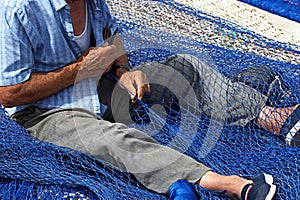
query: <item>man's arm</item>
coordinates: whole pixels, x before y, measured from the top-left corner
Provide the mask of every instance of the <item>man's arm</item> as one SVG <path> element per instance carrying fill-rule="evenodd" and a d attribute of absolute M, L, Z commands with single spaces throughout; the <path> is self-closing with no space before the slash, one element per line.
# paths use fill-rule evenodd
<path fill-rule="evenodd" d="M 118 53 L 116 54 L 120 55 L 114 62 L 113 66 L 112 67 L 112 71 L 114 72 L 118 79 L 122 76 L 121 75 L 129 71 L 124 68 L 118 68 L 118 66 L 123 65 L 130 67 L 130 62 L 129 64 L 128 58 L 126 54 L 126 51 L 122 41 L 119 35 L 117 34 L 113 36 L 112 37 L 112 38 L 107 39 L 113 42 L 111 43 L 114 44 L 116 46 L 117 50 Z"/>
<path fill-rule="evenodd" d="M 57 70 L 45 73 L 32 73 L 30 79 L 25 82 L 19 84 L 8 86 L 0 86 L 0 103 L 5 107 L 11 107 L 23 105 L 37 102 L 57 93 L 62 90 L 72 85 L 77 82 L 89 77 L 97 77 L 102 75 L 105 71 L 109 70 L 113 62 L 116 58 L 116 47 L 113 45 L 105 47 L 97 48 L 91 48 L 76 62 Z"/>
<path fill-rule="evenodd" d="M 27 81 L 16 85 L 8 86 L 4 86 L 0 87 L 0 92 L 1 94 L 0 99 L 0 103 L 5 107 L 12 107 L 21 105 L 26 104 L 34 103 L 40 100 L 42 100 L 60 91 L 61 90 L 74 84 L 78 70 L 76 70 L 78 64 L 74 63 L 74 64 L 68 66 L 51 72 L 45 73 L 32 73 L 30 79 Z"/>
<path fill-rule="evenodd" d="M 112 67 L 112 71 L 115 72 L 115 75 L 119 80 L 121 76 L 126 72 L 128 72 L 128 69 L 122 68 L 117 67 L 122 65 L 125 66 L 129 66 L 127 67 L 131 68 L 127 57 L 126 55 L 123 55 L 121 56 L 115 61 L 113 66 Z"/>

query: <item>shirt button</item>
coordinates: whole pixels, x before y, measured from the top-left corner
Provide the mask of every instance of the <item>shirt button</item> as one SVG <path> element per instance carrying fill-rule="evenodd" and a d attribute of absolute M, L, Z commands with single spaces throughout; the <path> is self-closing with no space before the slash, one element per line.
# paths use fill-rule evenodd
<path fill-rule="evenodd" d="M 72 37 L 73 34 L 70 32 L 68 33 L 68 37 Z"/>

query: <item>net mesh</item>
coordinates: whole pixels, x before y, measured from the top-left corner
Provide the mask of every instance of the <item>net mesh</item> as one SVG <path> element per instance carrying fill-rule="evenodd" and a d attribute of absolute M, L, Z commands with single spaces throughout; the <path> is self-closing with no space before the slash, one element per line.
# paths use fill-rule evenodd
<path fill-rule="evenodd" d="M 287 0 L 283 1 L 279 0 L 272 0 L 262 1 L 264 2 L 257 0 L 241 0 L 244 2 L 258 7 L 276 14 L 290 19 L 295 21 L 300 22 L 299 11 L 300 5 L 300 1 L 298 0 Z"/>
<path fill-rule="evenodd" d="M 284 107 L 299 104 L 299 94 L 300 50 L 299 46 L 275 41 L 256 34 L 235 24 L 172 1 L 117 1 L 111 0 L 107 3 L 119 21 L 119 33 L 127 50 L 130 62 L 133 66 L 160 61 L 161 62 L 176 54 L 189 54 L 209 65 L 212 72 L 230 79 L 239 85 L 249 84 L 248 90 L 243 91 L 244 110 L 252 110 L 256 102 L 248 96 L 248 92 L 257 90 L 270 96 L 267 103 L 274 107 Z M 207 112 L 203 112 L 203 95 L 221 99 L 217 88 L 227 87 L 228 82 L 219 82 L 210 75 L 210 79 L 192 84 L 193 98 L 186 98 L 187 94 L 178 95 L 173 91 L 156 83 L 151 84 L 151 92 L 156 95 L 146 97 L 132 108 L 131 116 L 134 122 L 130 126 L 144 131 L 162 144 L 176 149 L 211 167 L 214 171 L 226 175 L 237 174 L 243 176 L 249 176 L 263 172 L 272 174 L 278 187 L 276 199 L 300 199 L 299 157 L 300 149 L 286 145 L 282 138 L 257 126 L 254 122 L 244 123 L 242 113 L 233 116 L 213 114 L 212 109 L 218 110 L 220 105 L 208 105 Z M 0 150 L 0 198 L 5 199 L 167 199 L 167 196 L 151 192 L 138 183 L 134 177 L 90 156 L 77 151 L 41 141 L 31 137 L 28 132 L 16 123 L 9 119 L 4 109 L 0 109 Z M 181 60 L 176 65 L 184 80 L 200 80 L 199 77 L 189 77 L 186 68 L 191 71 L 190 65 Z M 201 199 L 227 199 L 220 194 L 208 191 L 200 187 L 196 187 Z M 277 74 L 261 73 L 266 75 L 259 77 L 260 73 L 250 77 L 244 70 L 252 74 L 260 68 L 251 71 L 251 66 L 266 66 Z M 279 85 L 269 81 L 268 76 L 279 77 Z M 226 109 L 239 102 L 235 99 L 230 99 Z M 165 65 L 175 67 L 174 62 L 170 62 Z M 208 88 L 212 88 L 213 93 L 208 93 Z M 199 93 L 197 89 L 203 88 Z"/>

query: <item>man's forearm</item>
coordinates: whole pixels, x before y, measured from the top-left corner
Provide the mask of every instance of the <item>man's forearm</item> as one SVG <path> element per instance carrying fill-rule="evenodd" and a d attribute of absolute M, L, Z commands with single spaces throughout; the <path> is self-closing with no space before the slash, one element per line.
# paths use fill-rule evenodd
<path fill-rule="evenodd" d="M 74 84 L 78 78 L 77 73 L 80 68 L 80 63 L 73 63 L 63 68 L 53 71 L 45 73 L 32 73 L 30 79 L 26 82 L 15 85 L 9 86 L 4 86 L 0 87 L 0 94 L 1 92 L 0 102 L 3 106 L 8 107 L 12 107 L 27 104 L 34 103 L 55 94 L 60 91 Z"/>
<path fill-rule="evenodd" d="M 113 66 L 112 67 L 112 72 L 113 70 L 116 74 L 114 75 L 121 75 L 127 71 L 128 70 L 120 69 L 115 69 L 120 65 L 130 66 L 126 52 L 125 48 L 121 39 L 117 34 L 116 37 L 114 39 L 114 45 L 116 45 L 118 54 L 119 56 L 114 62 Z"/>
<path fill-rule="evenodd" d="M 77 62 L 73 63 L 62 68 L 57 70 L 45 73 L 32 73 L 30 79 L 25 82 L 19 84 L 8 86 L 4 86 L 0 87 L 0 104 L 6 107 L 11 107 L 34 103 L 55 94 L 64 89 L 72 85 L 77 82 L 89 77 L 98 77 L 102 75 L 105 71 L 110 69 L 111 66 L 114 62 L 117 66 L 118 63 L 127 65 L 129 64 L 126 55 L 123 55 L 116 59 L 116 47 L 113 45 L 99 48 L 91 48 L 84 54 L 79 58 Z"/>
<path fill-rule="evenodd" d="M 129 62 L 127 57 L 128 56 L 124 54 L 124 55 L 121 56 L 115 60 L 114 65 L 115 66 L 121 65 L 125 65 L 129 66 Z"/>

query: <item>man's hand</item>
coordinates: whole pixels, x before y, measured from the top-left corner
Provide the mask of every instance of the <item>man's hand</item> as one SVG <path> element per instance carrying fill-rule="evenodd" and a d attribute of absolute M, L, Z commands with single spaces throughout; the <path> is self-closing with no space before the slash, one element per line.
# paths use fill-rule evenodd
<path fill-rule="evenodd" d="M 150 86 L 148 80 L 146 76 L 142 71 L 138 70 L 137 71 L 127 72 L 123 73 L 120 78 L 119 81 L 120 86 L 127 90 L 128 90 L 131 99 L 133 103 L 137 100 L 136 99 L 137 97 L 140 101 L 141 100 L 144 94 L 150 92 Z"/>
<path fill-rule="evenodd" d="M 96 47 L 90 48 L 81 56 L 77 62 L 79 63 L 80 68 L 78 72 L 78 76 L 77 80 L 81 80 L 85 78 L 92 77 L 96 77 L 100 76 L 104 73 L 109 71 L 111 67 L 114 62 L 119 56 L 115 45 L 109 45 L 111 46 Z"/>

